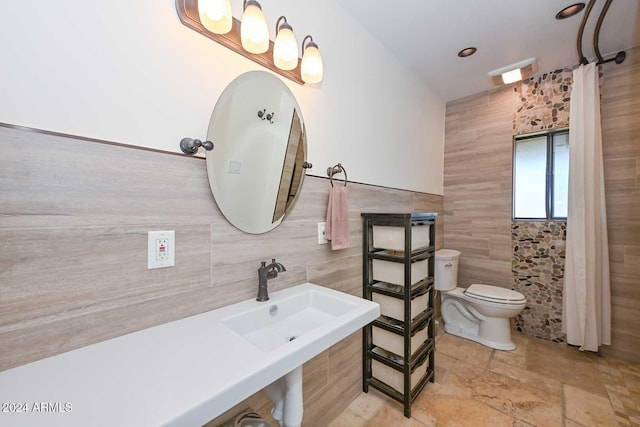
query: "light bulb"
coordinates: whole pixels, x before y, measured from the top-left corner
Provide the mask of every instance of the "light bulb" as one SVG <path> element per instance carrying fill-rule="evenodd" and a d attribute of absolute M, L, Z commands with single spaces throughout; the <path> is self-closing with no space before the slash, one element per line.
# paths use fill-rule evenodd
<path fill-rule="evenodd" d="M 254 0 L 248 0 L 242 17 L 241 28 L 241 42 L 244 49 L 251 53 L 258 54 L 266 52 L 269 46 L 269 38 L 266 20 L 258 2 Z"/>
<path fill-rule="evenodd" d="M 502 77 L 504 84 L 508 84 L 516 82 L 522 80 L 522 75 L 520 67 L 515 69 L 507 72 L 502 73 Z"/>
<path fill-rule="evenodd" d="M 297 53 L 298 51 L 297 42 L 291 26 L 286 21 L 286 18 L 282 17 L 278 20 L 278 24 L 282 18 L 285 22 L 277 28 L 277 36 L 274 44 L 273 57 L 275 65 L 282 70 L 291 70 L 296 68 L 298 64 L 298 58 Z"/>
<path fill-rule="evenodd" d="M 198 8 L 200 20 L 203 26 L 210 31 L 217 34 L 226 34 L 232 29 L 232 15 L 230 1 L 228 0 L 198 0 Z"/>
<path fill-rule="evenodd" d="M 310 41 L 305 49 L 303 41 L 303 56 L 301 66 L 301 76 L 303 81 L 307 83 L 319 83 L 323 78 L 323 65 L 321 56 L 317 46 L 313 41 Z"/>

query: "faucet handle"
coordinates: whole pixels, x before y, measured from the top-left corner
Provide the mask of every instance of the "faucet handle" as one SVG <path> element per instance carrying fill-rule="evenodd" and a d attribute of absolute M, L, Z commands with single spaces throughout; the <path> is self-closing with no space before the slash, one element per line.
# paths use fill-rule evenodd
<path fill-rule="evenodd" d="M 275 263 L 276 262 L 275 258 L 272 258 L 272 263 Z"/>
<path fill-rule="evenodd" d="M 265 261 L 261 261 L 261 267 L 266 267 L 266 262 Z"/>

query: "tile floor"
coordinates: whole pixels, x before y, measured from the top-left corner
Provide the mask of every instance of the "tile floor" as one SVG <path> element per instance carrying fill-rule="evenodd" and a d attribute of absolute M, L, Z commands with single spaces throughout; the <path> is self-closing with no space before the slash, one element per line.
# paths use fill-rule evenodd
<path fill-rule="evenodd" d="M 517 334 L 513 336 L 518 346 L 513 352 L 499 351 L 447 334 L 438 336 L 436 347 L 436 369 L 435 382 L 427 385 L 412 407 L 412 419 L 404 418 L 401 405 L 370 388 L 369 393 L 362 393 L 329 427 L 414 427 L 437 426 L 564 426 L 568 427 L 591 426 L 640 426 L 640 365 L 610 359 L 592 353 L 580 352 L 575 348 Z"/>

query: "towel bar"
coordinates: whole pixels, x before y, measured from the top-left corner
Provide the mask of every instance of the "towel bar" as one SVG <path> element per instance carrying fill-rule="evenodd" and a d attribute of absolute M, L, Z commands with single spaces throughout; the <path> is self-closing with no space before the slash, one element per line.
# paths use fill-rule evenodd
<path fill-rule="evenodd" d="M 333 176 L 336 174 L 340 173 L 344 173 L 345 176 L 344 185 L 346 187 L 348 180 L 347 173 L 345 169 L 340 162 L 338 164 L 332 167 L 327 168 L 327 176 L 330 177 L 331 186 L 333 187 Z"/>

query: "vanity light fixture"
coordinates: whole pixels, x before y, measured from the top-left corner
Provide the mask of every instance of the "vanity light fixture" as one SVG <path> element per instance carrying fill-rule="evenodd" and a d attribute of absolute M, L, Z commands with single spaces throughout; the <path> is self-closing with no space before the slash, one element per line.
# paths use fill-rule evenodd
<path fill-rule="evenodd" d="M 536 58 L 529 58 L 529 59 L 494 70 L 488 73 L 495 85 L 510 84 L 533 76 L 537 70 L 537 62 Z"/>
<path fill-rule="evenodd" d="M 230 0 L 198 0 L 198 9 L 200 21 L 206 29 L 216 34 L 225 34 L 232 30 L 232 14 Z"/>
<path fill-rule="evenodd" d="M 247 51 L 254 54 L 258 54 L 266 52 L 269 47 L 269 37 L 267 23 L 259 3 L 255 0 L 244 0 L 241 28 L 241 39 L 242 47 Z"/>
<path fill-rule="evenodd" d="M 297 44 L 291 27 L 283 16 L 276 22 L 276 42 L 269 41 L 268 28 L 260 4 L 255 0 L 243 0 L 244 11 L 242 22 L 231 15 L 229 4 L 230 0 L 175 0 L 176 10 L 182 24 L 191 29 L 282 76 L 302 85 L 306 83 L 319 83 L 323 77 L 323 69 L 322 60 L 316 43 L 308 35 L 303 43 L 303 61 L 298 57 Z M 231 24 L 224 23 L 228 16 Z M 307 38 L 310 42 L 305 46 Z"/>
<path fill-rule="evenodd" d="M 313 41 L 312 36 L 308 35 L 303 39 L 302 46 L 302 52 L 303 54 L 301 66 L 301 72 L 302 80 L 307 83 L 319 83 L 323 78 L 323 63 L 317 44 Z M 308 40 L 308 43 L 305 45 Z"/>
<path fill-rule="evenodd" d="M 281 16 L 276 23 L 276 38 L 274 43 L 273 56 L 274 64 L 279 68 L 283 70 L 290 70 L 295 69 L 298 65 L 298 48 L 297 41 L 293 32 L 292 28 L 288 23 L 285 16 Z"/>

